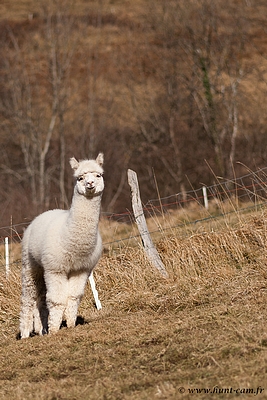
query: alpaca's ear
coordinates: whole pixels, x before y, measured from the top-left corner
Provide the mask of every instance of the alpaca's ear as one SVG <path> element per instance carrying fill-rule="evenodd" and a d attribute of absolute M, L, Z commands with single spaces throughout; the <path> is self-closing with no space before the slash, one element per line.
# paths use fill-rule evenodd
<path fill-rule="evenodd" d="M 70 164 L 72 169 L 74 170 L 78 170 L 77 169 L 79 165 L 79 163 L 73 156 L 70 160 Z"/>
<path fill-rule="evenodd" d="M 104 161 L 104 157 L 103 153 L 99 153 L 96 159 L 96 161 L 102 168 Z"/>

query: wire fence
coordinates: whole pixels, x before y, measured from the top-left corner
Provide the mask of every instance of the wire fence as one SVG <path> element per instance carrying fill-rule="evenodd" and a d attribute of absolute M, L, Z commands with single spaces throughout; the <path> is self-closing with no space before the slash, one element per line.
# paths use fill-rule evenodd
<path fill-rule="evenodd" d="M 265 204 L 267 197 L 267 167 L 255 171 L 251 171 L 247 174 L 241 177 L 230 180 L 218 180 L 216 184 L 209 186 L 203 186 L 195 190 L 193 189 L 189 191 L 176 193 L 165 197 L 149 200 L 143 207 L 145 215 L 150 216 L 156 213 L 160 214 L 169 212 L 170 210 L 185 209 L 194 203 L 202 207 L 207 206 L 213 202 L 222 202 L 226 200 L 235 198 L 240 203 L 244 203 L 251 202 L 257 204 L 262 203 L 261 206 Z M 4 243 L 5 238 L 8 237 L 12 243 L 16 243 L 20 242 L 24 231 L 31 221 L 0 227 L 0 243 Z M 102 218 L 123 223 L 132 223 L 134 219 L 133 213 L 129 210 L 119 213 L 112 213 L 104 212 L 101 214 Z M 134 238 L 133 236 L 109 242 L 103 245 L 110 245 L 117 242 L 128 240 Z M 198 222 L 210 220 L 215 218 L 211 215 L 201 220 L 190 221 L 189 224 L 194 224 Z M 252 207 L 246 207 L 242 209 L 246 211 Z M 158 230 L 150 233 L 151 234 L 158 232 Z"/>
<path fill-rule="evenodd" d="M 222 180 L 215 184 L 210 186 L 203 186 L 197 189 L 193 189 L 190 191 L 176 193 L 168 196 L 149 200 L 143 207 L 145 215 L 148 216 L 157 212 L 161 214 L 166 213 L 170 210 L 185 208 L 193 203 L 204 206 L 213 202 L 222 202 L 226 200 L 235 198 L 240 203 L 266 201 L 267 197 L 267 167 L 249 173 L 241 177 L 234 179 Z M 120 222 L 131 223 L 134 219 L 132 211 L 126 211 L 121 213 L 102 213 L 106 218 Z"/>
<path fill-rule="evenodd" d="M 208 200 L 225 201 L 223 200 L 235 197 L 237 199 L 241 202 L 245 202 L 250 201 L 254 202 L 260 199 L 266 199 L 267 191 L 267 168 L 265 168 L 248 174 L 234 180 L 229 180 L 220 182 L 211 186 L 203 186 L 196 190 L 192 190 L 185 193 L 180 193 L 158 199 L 149 200 L 148 205 L 151 206 L 165 209 L 166 208 L 176 206 L 180 207 L 185 206 L 193 201 L 204 205 L 204 194 L 203 187 L 205 187 Z"/>

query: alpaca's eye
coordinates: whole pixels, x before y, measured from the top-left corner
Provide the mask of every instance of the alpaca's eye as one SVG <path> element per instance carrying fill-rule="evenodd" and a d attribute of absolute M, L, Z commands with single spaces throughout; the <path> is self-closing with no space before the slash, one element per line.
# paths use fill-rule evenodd
<path fill-rule="evenodd" d="M 102 174 L 97 174 L 96 177 L 98 178 L 102 177 Z"/>
<path fill-rule="evenodd" d="M 83 176 L 79 176 L 77 179 L 77 181 L 82 181 L 83 180 Z"/>

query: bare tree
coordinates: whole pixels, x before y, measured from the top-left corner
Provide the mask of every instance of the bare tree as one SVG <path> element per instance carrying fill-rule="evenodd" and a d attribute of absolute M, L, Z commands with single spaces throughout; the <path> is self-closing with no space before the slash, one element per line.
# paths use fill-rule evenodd
<path fill-rule="evenodd" d="M 203 127 L 214 149 L 218 173 L 224 176 L 231 174 L 231 166 L 235 160 L 235 150 L 238 131 L 238 99 L 240 95 L 240 84 L 244 76 L 246 66 L 242 61 L 246 43 L 245 28 L 242 24 L 242 18 L 235 20 L 230 29 L 223 27 L 223 21 L 219 15 L 218 4 L 209 0 L 200 1 L 196 20 L 184 22 L 187 36 L 181 43 L 183 49 L 192 67 L 192 73 L 190 79 L 194 81 L 192 94 L 203 123 Z"/>
<path fill-rule="evenodd" d="M 226 21 L 229 26 L 224 26 L 225 21 L 220 11 L 221 3 L 210 0 L 199 0 L 186 2 L 155 2 L 151 8 L 150 18 L 156 34 L 160 39 L 163 54 L 168 52 L 168 59 L 162 59 L 161 68 L 161 74 L 164 90 L 161 94 L 161 102 L 157 108 L 155 121 L 161 120 L 157 128 L 158 133 L 164 126 L 164 134 L 170 143 L 175 156 L 176 163 L 180 160 L 179 164 L 164 162 L 165 166 L 176 180 L 181 182 L 183 172 L 182 147 L 187 145 L 182 139 L 182 134 L 179 121 L 187 119 L 187 129 L 204 130 L 207 143 L 213 150 L 217 173 L 223 176 L 228 176 L 232 174 L 230 165 L 234 164 L 239 126 L 239 100 L 242 95 L 241 85 L 246 72 L 246 66 L 243 60 L 247 43 L 246 31 L 243 21 L 242 15 L 236 16 L 230 14 L 232 5 L 227 3 L 227 10 L 229 14 Z M 142 133 L 149 142 L 149 138 L 142 122 Z M 162 110 L 166 109 L 166 103 L 170 109 L 163 115 Z"/>
<path fill-rule="evenodd" d="M 47 38 L 50 72 L 50 81 L 52 89 L 52 108 L 51 125 L 58 117 L 58 127 L 60 150 L 60 162 L 59 183 L 61 202 L 62 207 L 66 206 L 68 202 L 65 189 L 65 174 L 66 154 L 65 131 L 65 116 L 68 111 L 69 89 L 69 82 L 72 59 L 76 48 L 76 40 L 73 34 L 73 29 L 74 17 L 66 15 L 66 8 L 62 4 L 54 10 L 49 12 L 47 16 L 46 30 Z M 51 140 L 51 136 L 47 135 L 49 144 Z"/>
<path fill-rule="evenodd" d="M 72 19 L 65 15 L 59 7 L 55 9 L 45 9 L 42 21 L 44 29 L 45 40 L 39 39 L 38 46 L 43 46 L 42 60 L 34 59 L 34 50 L 29 51 L 29 45 L 22 45 L 10 27 L 8 31 L 8 36 L 13 48 L 8 48 L 7 55 L 5 60 L 8 79 L 7 90 L 8 94 L 2 101 L 1 107 L 3 112 L 7 113 L 9 118 L 13 125 L 16 132 L 15 139 L 20 145 L 24 158 L 25 170 L 30 181 L 32 201 L 35 206 L 37 212 L 47 208 L 50 201 L 49 187 L 52 176 L 56 170 L 55 166 L 47 164 L 47 158 L 51 149 L 52 139 L 59 141 L 60 155 L 60 165 L 58 177 L 62 207 L 68 203 L 65 191 L 65 128 L 64 123 L 66 114 L 68 110 L 69 82 L 69 73 L 75 45 L 75 41 L 72 35 Z M 36 68 L 36 64 L 40 66 L 42 79 L 38 76 L 39 72 Z M 34 46 L 38 43 L 30 43 Z"/>

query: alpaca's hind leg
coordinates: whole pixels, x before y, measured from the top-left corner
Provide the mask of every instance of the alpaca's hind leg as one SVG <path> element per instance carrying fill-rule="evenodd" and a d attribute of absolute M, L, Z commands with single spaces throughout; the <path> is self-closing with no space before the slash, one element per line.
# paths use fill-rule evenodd
<path fill-rule="evenodd" d="M 48 333 L 48 311 L 46 303 L 46 294 L 44 293 L 43 295 L 39 296 L 37 300 L 36 305 L 34 312 L 34 331 L 40 335 L 43 335 Z"/>
<path fill-rule="evenodd" d="M 33 330 L 33 317 L 35 302 L 30 299 L 24 300 L 26 299 L 22 299 L 20 317 L 20 335 L 22 339 L 25 338 L 29 337 Z"/>
<path fill-rule="evenodd" d="M 44 279 L 43 270 L 44 269 L 39 268 L 36 272 L 35 278 L 37 293 L 37 299 L 34 312 L 34 331 L 40 335 L 44 335 L 44 334 L 48 333 L 48 311 L 46 303 L 46 287 Z"/>
<path fill-rule="evenodd" d="M 33 324 L 34 326 L 34 332 L 40 335 L 42 335 L 43 328 L 42 330 L 42 324 L 38 307 L 36 302 L 34 309 L 34 320 Z"/>
<path fill-rule="evenodd" d="M 68 295 L 67 306 L 65 312 L 65 316 L 68 327 L 74 327 L 76 323 L 77 314 L 79 305 L 82 297 L 84 293 L 85 286 L 88 278 L 88 273 L 83 273 L 77 274 L 77 273 L 69 276 L 68 285 Z"/>
<path fill-rule="evenodd" d="M 30 264 L 24 260 L 22 270 L 22 290 L 21 301 L 20 324 L 20 332 L 21 338 L 28 338 L 33 330 L 33 316 L 36 303 L 36 298 L 37 296 L 35 283 L 32 274 L 32 270 Z"/>
<path fill-rule="evenodd" d="M 68 283 L 67 278 L 65 274 L 55 273 L 45 273 L 45 281 L 47 290 L 46 297 L 46 302 L 49 314 L 48 319 L 48 332 L 51 334 L 55 333 L 59 330 L 62 320 L 63 314 L 67 304 L 68 287 Z"/>

